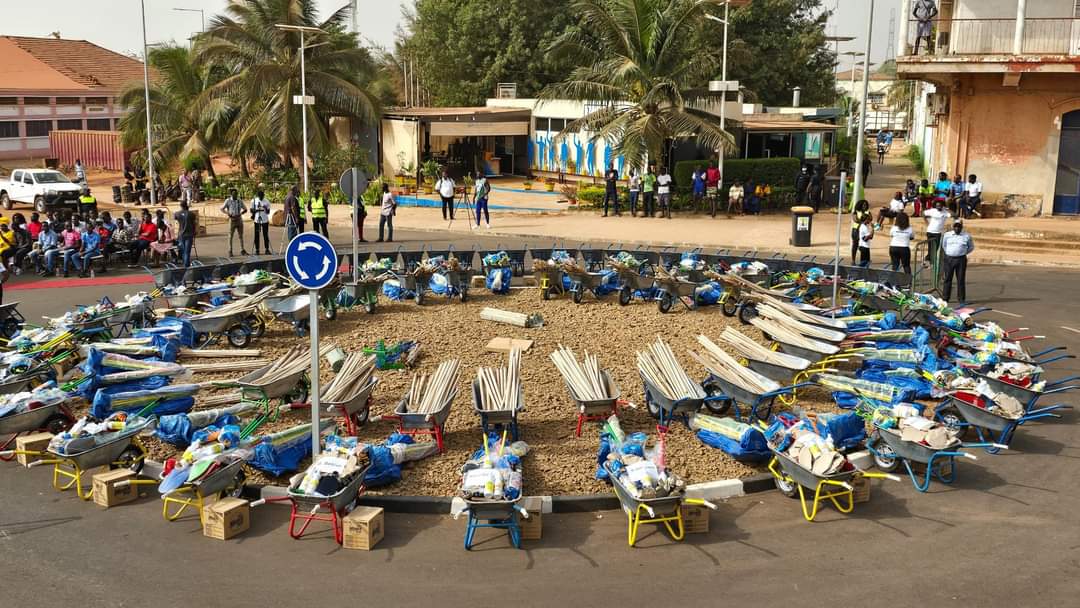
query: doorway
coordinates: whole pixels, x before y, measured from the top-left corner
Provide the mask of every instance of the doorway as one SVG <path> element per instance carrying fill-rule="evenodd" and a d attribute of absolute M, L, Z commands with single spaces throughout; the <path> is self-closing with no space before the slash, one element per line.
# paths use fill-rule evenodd
<path fill-rule="evenodd" d="M 1080 109 L 1062 115 L 1062 129 L 1053 210 L 1053 215 L 1080 215 Z"/>

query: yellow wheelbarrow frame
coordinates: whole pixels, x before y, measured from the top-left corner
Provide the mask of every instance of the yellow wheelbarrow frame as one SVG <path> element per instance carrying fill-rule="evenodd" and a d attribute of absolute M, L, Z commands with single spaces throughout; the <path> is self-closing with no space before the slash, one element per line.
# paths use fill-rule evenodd
<path fill-rule="evenodd" d="M 66 491 L 74 487 L 79 498 L 85 501 L 92 500 L 94 492 L 92 482 L 87 488 L 83 483 L 83 477 L 93 469 L 102 466 L 117 468 L 139 464 L 146 458 L 147 452 L 138 437 L 133 435 L 118 453 L 115 458 L 127 451 L 128 447 L 134 447 L 139 451 L 139 455 L 133 462 L 113 460 L 103 463 L 87 464 L 83 462 L 86 452 L 70 457 L 61 456 L 51 452 L 31 451 L 13 451 L 14 454 L 42 457 L 48 457 L 30 463 L 27 468 L 46 465 L 53 465 L 52 486 L 58 491 Z M 108 444 L 98 447 L 103 450 Z"/>
<path fill-rule="evenodd" d="M 898 477 L 894 475 L 875 473 L 857 470 L 840 474 L 843 479 L 832 479 L 815 475 L 807 470 L 807 475 L 817 478 L 817 482 L 813 490 L 813 498 L 808 507 L 808 488 L 782 470 L 779 463 L 779 456 L 774 455 L 768 466 L 770 473 L 778 480 L 794 485 L 797 489 L 804 518 L 809 522 L 813 522 L 819 511 L 821 503 L 826 500 L 830 501 L 838 511 L 844 514 L 850 514 L 854 509 L 854 486 L 850 483 L 859 477 L 889 479 L 899 481 Z"/>
<path fill-rule="evenodd" d="M 717 507 L 713 504 L 702 499 L 682 499 L 674 511 L 674 515 L 669 515 L 657 517 L 649 505 L 643 502 L 639 502 L 635 510 L 624 509 L 628 517 L 628 545 L 631 547 L 635 546 L 640 524 L 662 523 L 674 541 L 682 541 L 685 535 L 685 530 L 681 507 L 682 504 L 707 506 L 714 511 Z"/>

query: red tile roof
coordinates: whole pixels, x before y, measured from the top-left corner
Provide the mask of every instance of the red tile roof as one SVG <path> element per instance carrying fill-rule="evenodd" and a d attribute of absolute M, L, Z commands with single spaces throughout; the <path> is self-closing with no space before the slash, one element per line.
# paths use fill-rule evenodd
<path fill-rule="evenodd" d="M 0 76 L 5 78 L 0 84 L 4 89 L 62 89 L 98 91 L 120 91 L 127 83 L 143 79 L 142 63 L 135 59 L 106 49 L 83 40 L 73 40 L 11 36 L 0 36 Z M 5 76 L 8 71 L 15 72 Z"/>

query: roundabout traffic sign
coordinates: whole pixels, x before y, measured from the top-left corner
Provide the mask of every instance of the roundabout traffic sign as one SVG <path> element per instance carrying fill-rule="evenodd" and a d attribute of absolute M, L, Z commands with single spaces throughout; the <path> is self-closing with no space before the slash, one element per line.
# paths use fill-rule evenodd
<path fill-rule="evenodd" d="M 306 232 L 298 235 L 289 242 L 285 255 L 286 268 L 290 277 L 302 287 L 315 290 L 320 289 L 332 282 L 336 275 L 337 267 L 337 254 L 332 244 L 325 237 L 318 233 Z"/>

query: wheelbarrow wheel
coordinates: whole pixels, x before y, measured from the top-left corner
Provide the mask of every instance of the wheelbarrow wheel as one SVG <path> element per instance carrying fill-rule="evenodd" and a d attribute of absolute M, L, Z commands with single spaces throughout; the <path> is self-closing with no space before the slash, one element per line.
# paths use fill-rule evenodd
<path fill-rule="evenodd" d="M 0 328 L 0 332 L 2 332 L 3 336 L 10 340 L 19 330 L 20 327 L 18 322 L 13 318 L 9 317 L 3 321 L 2 328 Z"/>
<path fill-rule="evenodd" d="M 194 341 L 196 348 L 203 348 L 207 346 L 212 342 L 212 335 L 206 332 L 196 333 Z"/>
<path fill-rule="evenodd" d="M 958 438 L 963 439 L 970 432 L 971 427 L 966 425 L 966 421 L 955 408 L 949 408 L 940 412 L 936 417 L 945 425 L 958 433 Z"/>
<path fill-rule="evenodd" d="M 47 419 L 43 427 L 48 432 L 54 435 L 59 434 L 69 429 L 72 423 L 68 417 L 62 414 L 55 414 Z"/>
<path fill-rule="evenodd" d="M 124 468 L 129 469 L 137 474 L 142 471 L 144 460 L 143 458 L 144 454 L 138 447 L 131 445 L 124 450 L 113 464 L 117 468 Z"/>
<path fill-rule="evenodd" d="M 551 299 L 551 290 L 548 286 L 544 288 L 541 288 L 541 294 L 542 300 L 546 301 Z"/>
<path fill-rule="evenodd" d="M 740 322 L 745 325 L 750 325 L 752 319 L 758 317 L 757 307 L 751 304 L 744 304 L 738 307 L 738 317 Z"/>
<path fill-rule="evenodd" d="M 667 314 L 670 311 L 674 303 L 674 297 L 668 293 L 661 293 L 657 301 L 658 309 L 661 313 Z"/>
<path fill-rule="evenodd" d="M 423 305 L 424 301 L 424 296 L 423 292 L 419 291 L 417 291 L 414 299 L 417 305 Z"/>
<path fill-rule="evenodd" d="M 369 303 L 365 304 L 365 310 L 367 314 L 374 314 L 376 309 L 376 307 L 375 303 Z"/>
<path fill-rule="evenodd" d="M 295 403 L 306 403 L 308 399 L 309 393 L 307 382 L 302 382 L 289 393 L 282 397 L 283 403 L 287 405 Z"/>
<path fill-rule="evenodd" d="M 900 462 L 891 447 L 883 440 L 879 440 L 873 448 L 874 460 L 876 466 L 882 471 L 888 473 L 896 470 L 899 466 Z"/>
<path fill-rule="evenodd" d="M 229 343 L 236 348 L 245 348 L 250 343 L 251 337 L 251 333 L 248 329 L 241 325 L 235 325 L 228 330 L 226 335 Z"/>
<path fill-rule="evenodd" d="M 459 290 L 460 303 L 464 303 L 468 301 L 468 291 L 467 287 L 461 287 Z"/>
<path fill-rule="evenodd" d="M 798 488 L 796 482 L 778 476 L 774 476 L 774 482 L 778 490 L 784 495 L 790 498 L 798 498 Z"/>
<path fill-rule="evenodd" d="M 629 305 L 632 299 L 633 293 L 629 287 L 624 287 L 620 289 L 618 302 L 621 306 L 625 306 Z"/>
<path fill-rule="evenodd" d="M 337 308 L 334 306 L 328 306 L 324 311 L 324 318 L 328 321 L 332 321 L 336 319 L 337 313 Z"/>
<path fill-rule="evenodd" d="M 308 327 L 307 322 L 302 321 L 298 321 L 294 323 L 294 331 L 298 337 L 305 337 L 308 332 Z"/>
<path fill-rule="evenodd" d="M 711 400 L 705 401 L 706 408 L 711 414 L 718 415 L 724 415 L 730 410 L 732 402 L 729 398 L 722 400 Z M 713 397 L 725 395 L 719 386 L 715 384 L 708 384 L 703 387 L 708 397 Z"/>
<path fill-rule="evenodd" d="M 578 289 L 573 292 L 572 299 L 575 304 L 580 304 L 583 299 L 583 290 Z"/>
<path fill-rule="evenodd" d="M 647 391 L 645 395 L 645 400 L 648 412 L 652 417 L 656 419 L 660 419 L 661 415 L 661 410 L 657 403 L 653 400 L 650 394 Z"/>
<path fill-rule="evenodd" d="M 722 305 L 721 311 L 724 316 L 733 317 L 737 314 L 739 307 L 738 300 L 730 297 L 725 299 Z"/>
<path fill-rule="evenodd" d="M 242 496 L 246 479 L 246 474 L 241 468 L 237 473 L 232 482 L 232 486 L 225 491 L 225 497 L 238 498 Z"/>
<path fill-rule="evenodd" d="M 265 334 L 266 328 L 266 322 L 261 318 L 255 315 L 249 322 L 252 336 L 256 339 L 260 338 Z"/>

